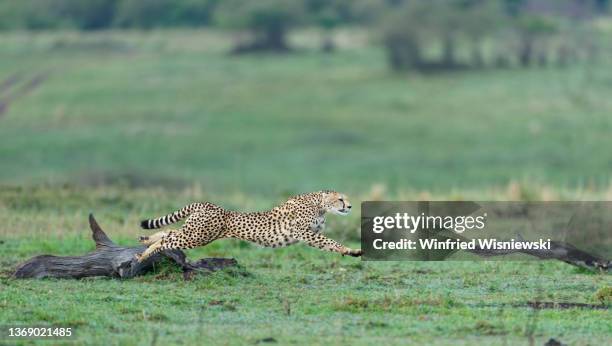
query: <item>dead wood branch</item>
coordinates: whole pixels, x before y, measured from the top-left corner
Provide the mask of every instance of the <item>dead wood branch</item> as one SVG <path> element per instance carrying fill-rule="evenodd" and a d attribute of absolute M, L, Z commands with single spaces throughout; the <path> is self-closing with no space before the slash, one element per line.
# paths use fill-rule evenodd
<path fill-rule="evenodd" d="M 183 270 L 185 280 L 197 273 L 208 273 L 228 267 L 238 266 L 236 260 L 231 258 L 205 258 L 193 263 L 187 261 L 184 253 L 179 250 L 166 251 L 155 255 L 140 263 L 135 259 L 135 255 L 143 252 L 147 246 L 126 247 L 120 246 L 112 241 L 101 228 L 91 213 L 89 219 L 89 224 L 92 231 L 92 237 L 96 245 L 95 251 L 81 256 L 62 256 L 42 255 L 34 257 L 19 265 L 15 270 L 14 277 L 19 278 L 43 278 L 47 277 L 60 278 L 79 278 L 95 276 L 102 276 L 124 278 L 132 278 L 150 271 L 154 264 L 165 258 L 169 258 Z"/>

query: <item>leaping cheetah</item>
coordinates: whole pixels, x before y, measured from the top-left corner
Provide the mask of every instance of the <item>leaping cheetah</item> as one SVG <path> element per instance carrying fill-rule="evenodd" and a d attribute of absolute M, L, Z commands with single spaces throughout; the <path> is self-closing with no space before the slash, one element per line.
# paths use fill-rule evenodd
<path fill-rule="evenodd" d="M 160 251 L 170 249 L 188 249 L 206 245 L 217 239 L 226 238 L 234 238 L 246 240 L 268 247 L 279 247 L 286 246 L 302 241 L 313 247 L 346 255 L 357 257 L 362 255 L 362 250 L 351 249 L 321 234 L 325 222 L 324 215 L 328 212 L 340 215 L 347 215 L 352 207 L 346 196 L 337 192 L 325 190 L 291 197 L 284 203 L 268 211 L 245 213 L 226 210 L 211 203 L 192 203 L 179 210 L 160 218 L 141 221 L 141 226 L 145 229 L 153 229 L 162 227 L 188 217 L 184 225 L 177 230 L 160 231 L 148 237 L 140 237 L 141 242 L 149 247 L 140 255 L 135 255 L 139 262 Z"/>

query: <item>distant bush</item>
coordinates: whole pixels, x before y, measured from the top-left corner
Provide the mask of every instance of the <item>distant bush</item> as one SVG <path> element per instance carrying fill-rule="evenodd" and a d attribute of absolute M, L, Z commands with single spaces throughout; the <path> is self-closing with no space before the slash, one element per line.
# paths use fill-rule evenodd
<path fill-rule="evenodd" d="M 507 67 L 512 61 L 522 66 L 545 65 L 554 60 L 563 65 L 573 60 L 579 55 L 592 57 L 597 50 L 596 36 L 590 25 L 590 19 L 607 7 L 604 3 L 596 1 L 558 0 L 503 0 L 497 1 L 475 0 L 432 0 L 428 1 L 397 1 L 398 5 L 381 16 L 383 41 L 386 48 L 390 66 L 394 70 L 453 70 L 463 68 L 481 68 L 487 66 Z M 484 51 L 484 47 L 488 47 L 489 58 Z"/>
<path fill-rule="evenodd" d="M 329 32 L 333 29 L 344 24 L 362 23 L 365 17 L 360 9 L 364 0 L 259 0 L 255 1 L 235 0 L 225 0 L 219 3 L 216 13 L 216 24 L 226 28 L 245 32 L 249 34 L 248 40 L 239 43 L 234 49 L 234 53 L 242 53 L 263 51 L 284 52 L 291 50 L 287 40 L 288 32 L 298 26 L 308 26 L 322 28 L 325 34 L 321 46 L 324 51 L 331 51 L 335 48 Z"/>
<path fill-rule="evenodd" d="M 490 2 L 458 0 L 431 0 L 426 2 L 409 2 L 400 6 L 384 17 L 383 31 L 384 41 L 388 54 L 390 65 L 395 70 L 402 70 L 414 68 L 419 70 L 434 69 L 455 69 L 465 66 L 467 62 L 460 61 L 458 57 L 458 43 L 469 42 L 472 47 L 472 65 L 481 65 L 483 59 L 480 47 L 484 37 L 497 29 L 501 22 L 500 13 L 497 6 Z M 438 54 L 432 56 L 425 53 L 431 50 L 432 43 L 438 45 Z"/>
<path fill-rule="evenodd" d="M 221 3 L 217 13 L 217 22 L 226 28 L 244 30 L 250 32 L 251 36 L 250 41 L 238 45 L 234 50 L 237 53 L 253 51 L 285 51 L 289 50 L 286 38 L 288 31 L 299 24 L 304 12 L 304 2 L 301 0 L 261 0 L 253 1 L 231 0 L 226 0 Z"/>

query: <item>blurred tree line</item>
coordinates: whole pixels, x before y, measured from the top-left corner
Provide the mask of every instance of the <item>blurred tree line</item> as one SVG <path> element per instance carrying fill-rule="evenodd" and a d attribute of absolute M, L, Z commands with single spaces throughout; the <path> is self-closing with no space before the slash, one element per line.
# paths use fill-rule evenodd
<path fill-rule="evenodd" d="M 477 68 L 488 66 L 504 67 L 512 64 L 521 66 L 544 65 L 553 61 L 565 65 L 583 56 L 595 56 L 598 48 L 592 23 L 594 18 L 608 13 L 611 0 L 0 0 L 0 30 L 48 30 L 59 29 L 100 30 L 114 28 L 148 29 L 174 27 L 217 27 L 249 33 L 247 39 L 237 44 L 233 51 L 239 53 L 262 51 L 286 52 L 292 49 L 287 40 L 288 32 L 297 27 L 318 27 L 322 33 L 321 49 L 332 52 L 335 46 L 330 32 L 341 26 L 366 26 L 375 29 L 386 49 L 390 67 L 396 70 L 415 69 L 419 70 Z"/>
<path fill-rule="evenodd" d="M 469 68 L 518 66 L 547 65 L 553 62 L 564 65 L 582 58 L 596 59 L 600 40 L 594 24 L 596 18 L 608 13 L 609 0 L 446 0 L 412 1 L 395 1 L 396 9 L 392 15 L 387 16 L 383 28 L 384 43 L 387 49 L 390 66 L 396 70 L 447 70 Z"/>
<path fill-rule="evenodd" d="M 0 29 L 15 29 L 38 30 L 64 29 L 97 30 L 113 28 L 138 28 L 147 29 L 161 27 L 194 26 L 205 26 L 211 24 L 213 12 L 218 0 L 65 0 L 0 0 Z"/>

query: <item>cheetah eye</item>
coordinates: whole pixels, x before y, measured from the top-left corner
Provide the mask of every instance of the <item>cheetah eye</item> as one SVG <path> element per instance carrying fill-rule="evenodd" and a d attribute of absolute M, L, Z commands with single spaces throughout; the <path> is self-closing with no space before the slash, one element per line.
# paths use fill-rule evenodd
<path fill-rule="evenodd" d="M 345 200 L 343 198 L 339 198 L 339 201 L 343 202 Z"/>

